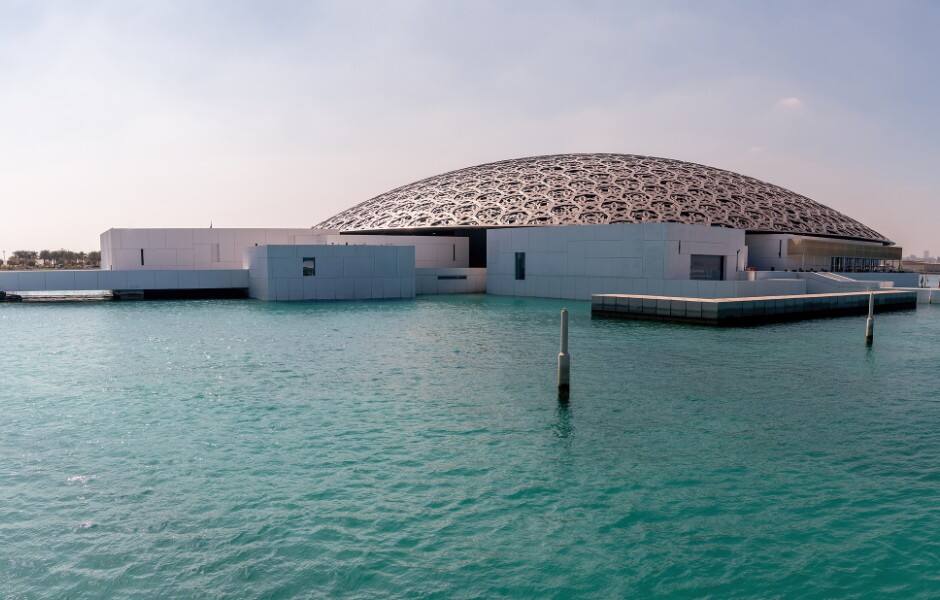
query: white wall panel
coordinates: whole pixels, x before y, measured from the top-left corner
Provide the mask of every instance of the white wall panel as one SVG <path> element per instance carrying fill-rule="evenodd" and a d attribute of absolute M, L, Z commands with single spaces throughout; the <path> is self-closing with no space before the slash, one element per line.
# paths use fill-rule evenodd
<path fill-rule="evenodd" d="M 735 280 L 735 261 L 738 251 L 745 251 L 743 231 L 703 226 L 659 223 L 655 224 L 627 224 L 522 228 L 490 230 L 487 236 L 487 292 L 499 295 L 527 295 L 581 299 L 589 299 L 591 293 L 631 291 L 635 293 L 663 293 L 666 288 L 678 296 L 690 288 L 690 257 L 694 252 L 731 257 L 726 263 L 726 278 Z M 526 256 L 526 278 L 522 281 L 515 281 L 515 252 L 524 252 Z"/>
<path fill-rule="evenodd" d="M 249 265 L 249 293 L 253 297 L 265 300 L 284 301 L 311 300 L 343 300 L 414 297 L 415 249 L 411 246 L 354 246 L 321 244 L 311 245 L 251 247 L 246 252 L 246 259 Z M 315 262 L 315 275 L 303 276 L 303 258 L 313 258 Z"/>
<path fill-rule="evenodd" d="M 101 234 L 102 270 L 170 270 L 183 268 L 204 269 L 235 269 L 244 268 L 243 255 L 246 248 L 268 244 L 272 239 L 286 245 L 298 237 L 308 241 L 324 240 L 335 231 L 327 230 L 297 229 L 174 228 L 170 229 L 111 229 Z M 140 250 L 144 251 L 144 265 L 140 264 Z"/>
<path fill-rule="evenodd" d="M 483 268 L 422 268 L 415 271 L 416 295 L 482 293 L 486 291 L 487 279 L 487 269 Z M 464 277 L 464 279 L 455 279 L 455 277 Z"/>
<path fill-rule="evenodd" d="M 415 246 L 415 268 L 434 268 L 467 267 L 469 263 L 469 238 L 465 237 L 439 236 L 408 236 L 386 235 L 329 235 L 326 243 L 337 245 L 362 246 L 386 245 L 391 246 Z"/>
<path fill-rule="evenodd" d="M 46 271 L 44 283 L 47 289 L 52 290 L 59 290 L 63 291 L 70 290 L 75 290 L 75 276 L 74 271 Z"/>
<path fill-rule="evenodd" d="M 179 280 L 179 271 L 173 270 L 164 270 L 162 271 L 156 271 L 154 274 L 155 287 L 159 289 L 180 289 Z"/>

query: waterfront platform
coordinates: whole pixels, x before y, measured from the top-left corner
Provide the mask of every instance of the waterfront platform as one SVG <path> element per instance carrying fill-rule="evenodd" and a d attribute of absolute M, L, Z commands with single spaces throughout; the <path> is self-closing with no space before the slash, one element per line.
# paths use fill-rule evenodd
<path fill-rule="evenodd" d="M 113 291 L 116 297 L 135 295 L 145 297 L 194 297 L 237 294 L 243 296 L 247 295 L 249 280 L 247 269 L 210 269 L 124 270 L 89 270 L 52 270 L 0 271 L 0 290 L 12 293 L 33 292 Z"/>
<path fill-rule="evenodd" d="M 824 317 L 867 314 L 870 292 L 856 292 L 852 293 L 837 293 L 729 298 L 699 298 L 622 294 L 592 294 L 592 316 L 612 318 L 658 320 L 684 322 L 721 326 L 757 325 L 766 323 Z M 916 309 L 918 298 L 917 292 L 906 290 L 873 291 L 876 312 Z"/>

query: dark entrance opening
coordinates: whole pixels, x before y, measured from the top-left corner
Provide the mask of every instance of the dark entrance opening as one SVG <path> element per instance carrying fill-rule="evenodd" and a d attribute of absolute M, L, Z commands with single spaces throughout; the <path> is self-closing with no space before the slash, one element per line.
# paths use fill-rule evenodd
<path fill-rule="evenodd" d="M 722 280 L 724 277 L 724 256 L 718 255 L 700 255 L 692 254 L 690 262 L 690 279 L 695 280 Z"/>

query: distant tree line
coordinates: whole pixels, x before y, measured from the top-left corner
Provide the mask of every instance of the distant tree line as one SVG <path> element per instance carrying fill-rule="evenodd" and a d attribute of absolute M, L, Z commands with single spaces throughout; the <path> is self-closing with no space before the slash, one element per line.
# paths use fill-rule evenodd
<path fill-rule="evenodd" d="M 4 261 L 0 258 L 0 268 L 9 269 L 75 269 L 96 268 L 100 266 L 101 255 L 99 251 L 85 252 L 79 252 L 62 249 L 57 250 L 43 250 L 38 252 L 31 250 L 16 250 Z"/>

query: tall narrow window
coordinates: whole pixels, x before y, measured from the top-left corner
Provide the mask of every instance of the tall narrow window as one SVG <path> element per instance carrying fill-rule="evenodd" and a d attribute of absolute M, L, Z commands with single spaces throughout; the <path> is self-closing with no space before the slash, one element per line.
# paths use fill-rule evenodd
<path fill-rule="evenodd" d="M 525 280 L 525 252 L 515 252 L 515 280 Z"/>
<path fill-rule="evenodd" d="M 302 273 L 304 277 L 316 276 L 316 272 L 315 257 L 307 257 L 303 258 L 302 267 Z"/>
<path fill-rule="evenodd" d="M 452 261 L 455 262 L 456 260 L 456 244 L 453 244 L 452 249 Z"/>
<path fill-rule="evenodd" d="M 144 249 L 142 247 L 140 250 L 140 265 L 143 266 L 145 265 L 144 253 Z"/>
<path fill-rule="evenodd" d="M 215 242 L 212 246 L 212 261 L 216 263 L 220 262 L 220 244 Z"/>

